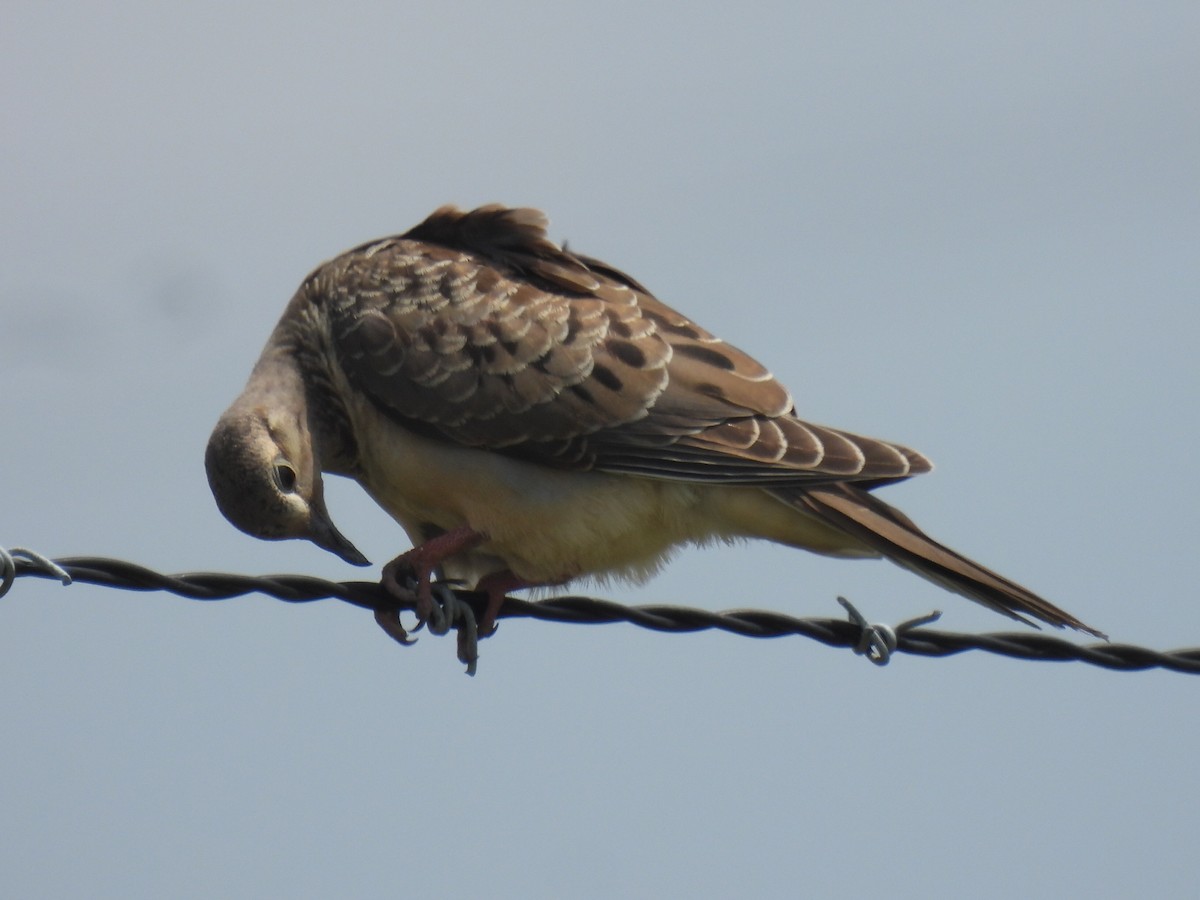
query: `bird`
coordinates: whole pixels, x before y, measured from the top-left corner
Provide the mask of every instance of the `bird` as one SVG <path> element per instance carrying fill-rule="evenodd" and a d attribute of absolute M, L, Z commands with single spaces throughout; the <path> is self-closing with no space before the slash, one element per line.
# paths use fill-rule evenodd
<path fill-rule="evenodd" d="M 542 211 L 491 204 L 467 211 L 444 205 L 408 232 L 362 244 L 321 265 L 305 278 L 278 321 L 241 394 L 220 417 L 206 447 L 205 468 L 218 508 L 237 529 L 261 539 L 306 539 L 357 566 L 370 563 L 334 525 L 324 499 L 323 474 L 352 478 L 399 523 L 413 545 L 382 568 L 382 584 L 404 597 L 403 576 L 416 577 L 419 622 L 429 615 L 435 578 L 487 594 L 479 635 L 489 635 L 509 591 L 558 586 L 583 578 L 646 581 L 679 547 L 757 538 L 838 558 L 884 558 L 1008 617 L 1105 635 L 1033 592 L 940 543 L 873 492 L 933 468 L 926 456 L 905 446 L 801 420 L 790 393 L 765 366 L 662 302 L 638 281 L 614 267 L 551 241 Z M 393 637 L 408 639 L 395 612 L 375 616 Z"/>

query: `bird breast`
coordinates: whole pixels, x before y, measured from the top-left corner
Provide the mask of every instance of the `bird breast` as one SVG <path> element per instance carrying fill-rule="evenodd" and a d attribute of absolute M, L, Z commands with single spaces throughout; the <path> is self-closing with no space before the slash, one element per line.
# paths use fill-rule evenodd
<path fill-rule="evenodd" d="M 698 485 L 595 472 L 562 471 L 514 459 L 492 451 L 462 446 L 417 435 L 376 410 L 359 408 L 352 416 L 358 445 L 361 482 L 375 500 L 401 524 L 415 544 L 422 539 L 423 526 L 431 524 L 446 531 L 465 524 L 489 537 L 473 554 L 475 571 L 484 557 L 499 560 L 490 570 L 508 569 L 528 583 L 555 584 L 586 575 L 613 576 L 643 581 L 655 572 L 675 545 L 712 538 L 712 516 L 705 511 L 707 491 Z"/>

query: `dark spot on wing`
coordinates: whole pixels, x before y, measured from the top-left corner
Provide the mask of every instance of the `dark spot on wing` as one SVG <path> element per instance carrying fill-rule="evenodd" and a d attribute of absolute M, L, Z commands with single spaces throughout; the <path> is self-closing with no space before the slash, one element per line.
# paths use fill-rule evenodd
<path fill-rule="evenodd" d="M 482 293 L 487 293 L 497 286 L 500 281 L 500 275 L 494 270 L 490 268 L 481 268 L 476 279 L 476 289 Z"/>
<path fill-rule="evenodd" d="M 728 397 L 725 391 L 719 386 L 715 384 L 707 382 L 695 384 L 694 390 L 699 394 L 728 402 Z"/>
<path fill-rule="evenodd" d="M 642 309 L 642 317 L 653 321 L 661 328 L 673 334 L 693 339 L 700 339 L 703 335 L 689 322 L 672 322 L 653 310 Z"/>
<path fill-rule="evenodd" d="M 735 369 L 735 364 L 729 357 L 717 350 L 707 346 L 701 345 L 682 344 L 674 346 L 675 352 L 682 355 L 721 369 L 731 371 Z"/>
<path fill-rule="evenodd" d="M 606 343 L 606 347 L 610 353 L 620 361 L 633 368 L 643 368 L 646 364 L 646 357 L 644 352 L 636 345 L 622 341 L 611 340 Z"/>
<path fill-rule="evenodd" d="M 615 392 L 622 389 L 623 384 L 619 377 L 608 368 L 598 363 L 593 366 L 592 373 L 592 377 L 600 384 L 611 391 Z"/>
<path fill-rule="evenodd" d="M 609 315 L 609 331 L 618 337 L 627 339 L 632 336 L 632 330 L 628 323 L 619 319 L 614 315 Z"/>

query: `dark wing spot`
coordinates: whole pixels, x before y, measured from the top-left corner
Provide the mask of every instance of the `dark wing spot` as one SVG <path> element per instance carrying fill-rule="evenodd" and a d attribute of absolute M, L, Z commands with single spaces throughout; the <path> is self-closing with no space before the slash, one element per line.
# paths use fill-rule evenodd
<path fill-rule="evenodd" d="M 593 366 L 592 375 L 595 380 L 604 387 L 614 392 L 622 390 L 623 384 L 619 377 L 608 368 L 598 363 Z"/>
<path fill-rule="evenodd" d="M 685 356 L 718 368 L 730 371 L 735 370 L 735 363 L 728 356 L 713 348 L 702 345 L 683 344 L 674 346 L 675 352 Z"/>
<path fill-rule="evenodd" d="M 694 390 L 699 394 L 728 402 L 728 398 L 726 392 L 718 385 L 708 382 L 705 382 L 696 384 Z"/>
<path fill-rule="evenodd" d="M 671 333 L 693 339 L 699 339 L 703 335 L 687 321 L 676 323 L 651 310 L 642 310 L 642 317 L 653 321 L 661 328 Z"/>
<path fill-rule="evenodd" d="M 644 368 L 647 362 L 645 354 L 637 345 L 623 341 L 611 340 L 605 343 L 607 350 L 616 358 L 625 364 L 633 368 Z"/>
<path fill-rule="evenodd" d="M 479 271 L 476 281 L 476 289 L 481 293 L 486 293 L 492 290 L 500 281 L 500 276 L 492 269 L 488 268 L 484 268 Z"/>
<path fill-rule="evenodd" d="M 609 331 L 619 337 L 629 339 L 632 335 L 632 330 L 628 323 L 610 314 L 609 319 Z"/>

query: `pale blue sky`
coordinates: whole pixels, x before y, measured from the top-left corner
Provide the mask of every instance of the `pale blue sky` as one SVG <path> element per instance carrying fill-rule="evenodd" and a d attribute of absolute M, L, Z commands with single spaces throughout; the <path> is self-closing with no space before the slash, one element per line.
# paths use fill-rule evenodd
<path fill-rule="evenodd" d="M 1119 640 L 1162 648 L 1200 645 L 1200 604 L 1195 586 L 1200 309 L 1200 8 L 1193 3 L 825 4 L 444 4 L 11 3 L 0 28 L 2 409 L 0 542 L 58 555 L 112 555 L 162 569 L 362 575 L 311 545 L 254 542 L 220 518 L 203 477 L 203 446 L 297 284 L 314 265 L 355 243 L 408 228 L 441 203 L 538 205 L 550 213 L 553 235 L 625 269 L 703 324 L 765 361 L 792 389 L 804 417 L 919 447 L 939 468 L 884 494 L 937 536 L 1033 588 Z M 483 645 L 478 678 L 464 677 L 449 639 L 396 647 L 364 612 L 332 602 L 297 608 L 258 597 L 216 604 L 24 580 L 0 604 L 0 873 L 11 896 L 839 896 L 1192 896 L 1197 877 L 1196 679 L 1163 673 L 1130 674 L 973 655 L 944 660 L 901 658 L 885 669 L 813 643 L 510 622 Z M 802 615 L 839 615 L 834 596 L 848 594 L 871 618 L 894 622 L 939 606 L 950 630 L 1008 630 L 1011 623 L 893 567 L 752 546 L 685 552 L 649 586 L 590 591 L 622 601 L 770 607 Z M 340 528 L 378 564 L 406 547 L 402 532 L 352 484 L 333 484 L 329 503 Z"/>

